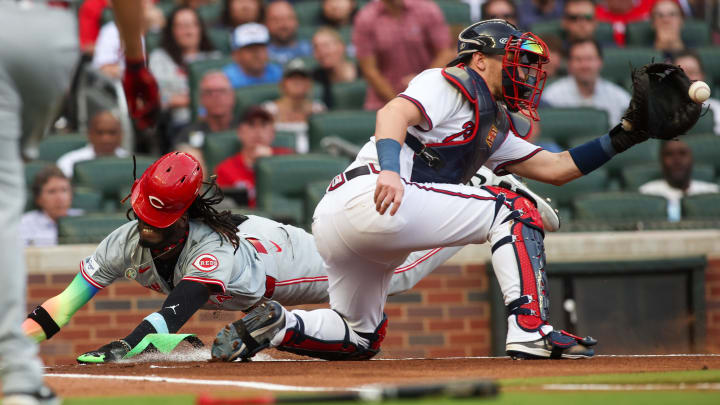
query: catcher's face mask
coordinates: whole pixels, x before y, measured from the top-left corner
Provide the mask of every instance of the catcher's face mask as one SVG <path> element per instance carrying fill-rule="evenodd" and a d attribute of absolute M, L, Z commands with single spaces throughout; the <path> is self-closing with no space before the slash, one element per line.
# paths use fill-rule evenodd
<path fill-rule="evenodd" d="M 547 74 L 543 69 L 543 65 L 549 62 L 549 52 L 546 44 L 537 36 L 528 32 L 519 37 L 510 36 L 507 42 L 503 59 L 503 66 L 502 79 L 504 100 L 511 111 L 519 111 L 533 120 L 538 121 L 539 117 L 536 110 L 546 81 Z"/>

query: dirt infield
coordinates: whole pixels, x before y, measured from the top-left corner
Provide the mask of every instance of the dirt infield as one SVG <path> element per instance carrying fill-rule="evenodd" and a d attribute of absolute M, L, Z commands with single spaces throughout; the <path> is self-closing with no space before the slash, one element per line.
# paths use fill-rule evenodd
<path fill-rule="evenodd" d="M 406 360 L 377 360 L 361 362 L 339 362 L 280 360 L 265 357 L 268 361 L 256 361 L 245 363 L 210 363 L 203 361 L 155 361 L 100 365 L 64 365 L 46 368 L 47 382 L 64 397 L 168 394 L 210 392 L 232 392 L 254 390 L 303 390 L 329 388 L 349 388 L 371 383 L 419 383 L 431 381 L 476 378 L 498 379 L 621 373 L 655 372 L 711 369 L 720 369 L 720 356 L 653 356 L 623 357 L 600 356 L 589 360 L 559 361 L 550 360 L 514 361 L 507 358 L 412 359 Z M 268 384 L 279 384 L 287 387 L 272 386 Z"/>

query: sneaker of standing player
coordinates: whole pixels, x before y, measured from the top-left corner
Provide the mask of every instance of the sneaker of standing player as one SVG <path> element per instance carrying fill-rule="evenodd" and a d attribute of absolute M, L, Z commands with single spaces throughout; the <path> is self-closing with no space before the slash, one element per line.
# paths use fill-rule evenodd
<path fill-rule="evenodd" d="M 212 360 L 230 362 L 239 358 L 245 361 L 252 357 L 258 352 L 268 347 L 272 338 L 285 324 L 285 317 L 284 310 L 280 304 L 271 300 L 261 304 L 249 312 L 241 319 L 225 326 L 217 335 L 211 351 Z"/>
<path fill-rule="evenodd" d="M 489 169 L 484 166 L 482 166 L 467 184 L 474 187 L 491 186 L 496 186 L 501 187 L 522 195 L 532 201 L 538 209 L 541 215 L 544 230 L 550 232 L 554 232 L 560 229 L 560 220 L 557 209 L 552 206 L 550 198 L 544 198 L 533 192 L 527 185 L 523 183 L 511 174 L 503 176 L 497 176 Z"/>
<path fill-rule="evenodd" d="M 5 393 L 2 401 L 2 405 L 61 405 L 62 401 L 49 387 L 43 386 L 37 392 L 31 393 Z"/>

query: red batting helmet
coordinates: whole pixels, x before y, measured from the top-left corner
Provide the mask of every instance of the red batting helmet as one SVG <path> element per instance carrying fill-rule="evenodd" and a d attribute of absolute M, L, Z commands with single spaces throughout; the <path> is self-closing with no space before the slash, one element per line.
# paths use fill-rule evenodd
<path fill-rule="evenodd" d="M 181 152 L 171 152 L 161 157 L 146 170 L 140 179 L 136 180 L 131 191 L 131 205 L 136 215 L 144 222 L 154 227 L 165 228 L 173 224 L 189 207 L 195 200 L 199 193 L 202 183 L 203 175 L 200 163 L 191 155 Z"/>

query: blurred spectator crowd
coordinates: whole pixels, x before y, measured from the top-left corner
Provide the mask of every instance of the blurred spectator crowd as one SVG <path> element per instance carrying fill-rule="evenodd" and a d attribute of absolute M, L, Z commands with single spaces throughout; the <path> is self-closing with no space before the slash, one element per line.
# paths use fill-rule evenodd
<path fill-rule="evenodd" d="M 122 220 L 121 199 L 131 190 L 133 164 L 138 176 L 157 156 L 170 150 L 184 150 L 200 159 L 207 178 L 214 175 L 228 195 L 226 207 L 244 212 L 255 212 L 306 227 L 329 180 L 346 166 L 355 151 L 374 133 L 374 111 L 401 92 L 415 75 L 428 68 L 442 67 L 454 57 L 457 34 L 472 22 L 489 18 L 502 18 L 541 36 L 549 46 L 552 61 L 546 66 L 548 78 L 531 141 L 556 152 L 603 133 L 617 124 L 630 99 L 630 67 L 664 59 L 682 66 L 693 80 L 707 80 L 714 92 L 720 91 L 720 35 L 718 31 L 719 2 L 708 0 L 318 0 L 144 0 L 147 64 L 158 82 L 163 109 L 151 143 L 123 142 L 134 134 L 122 125 L 118 109 L 91 111 L 84 126 L 60 125 L 40 145 L 38 158 L 27 163 L 26 176 L 30 193 L 23 237 L 27 245 L 48 245 L 60 241 L 85 241 L 73 222 L 102 212 L 108 225 Z M 605 167 L 562 188 L 531 182 L 532 188 L 553 198 L 565 219 L 602 220 L 605 206 L 620 207 L 611 219 L 681 220 L 720 216 L 720 158 L 720 100 L 710 99 L 702 119 L 683 142 L 647 142 L 614 159 Z M 85 69 L 90 69 L 113 81 L 122 78 L 124 59 L 118 31 L 113 21 L 112 0 L 85 0 L 76 6 Z M 645 207 L 643 216 L 632 210 L 635 205 Z"/>

